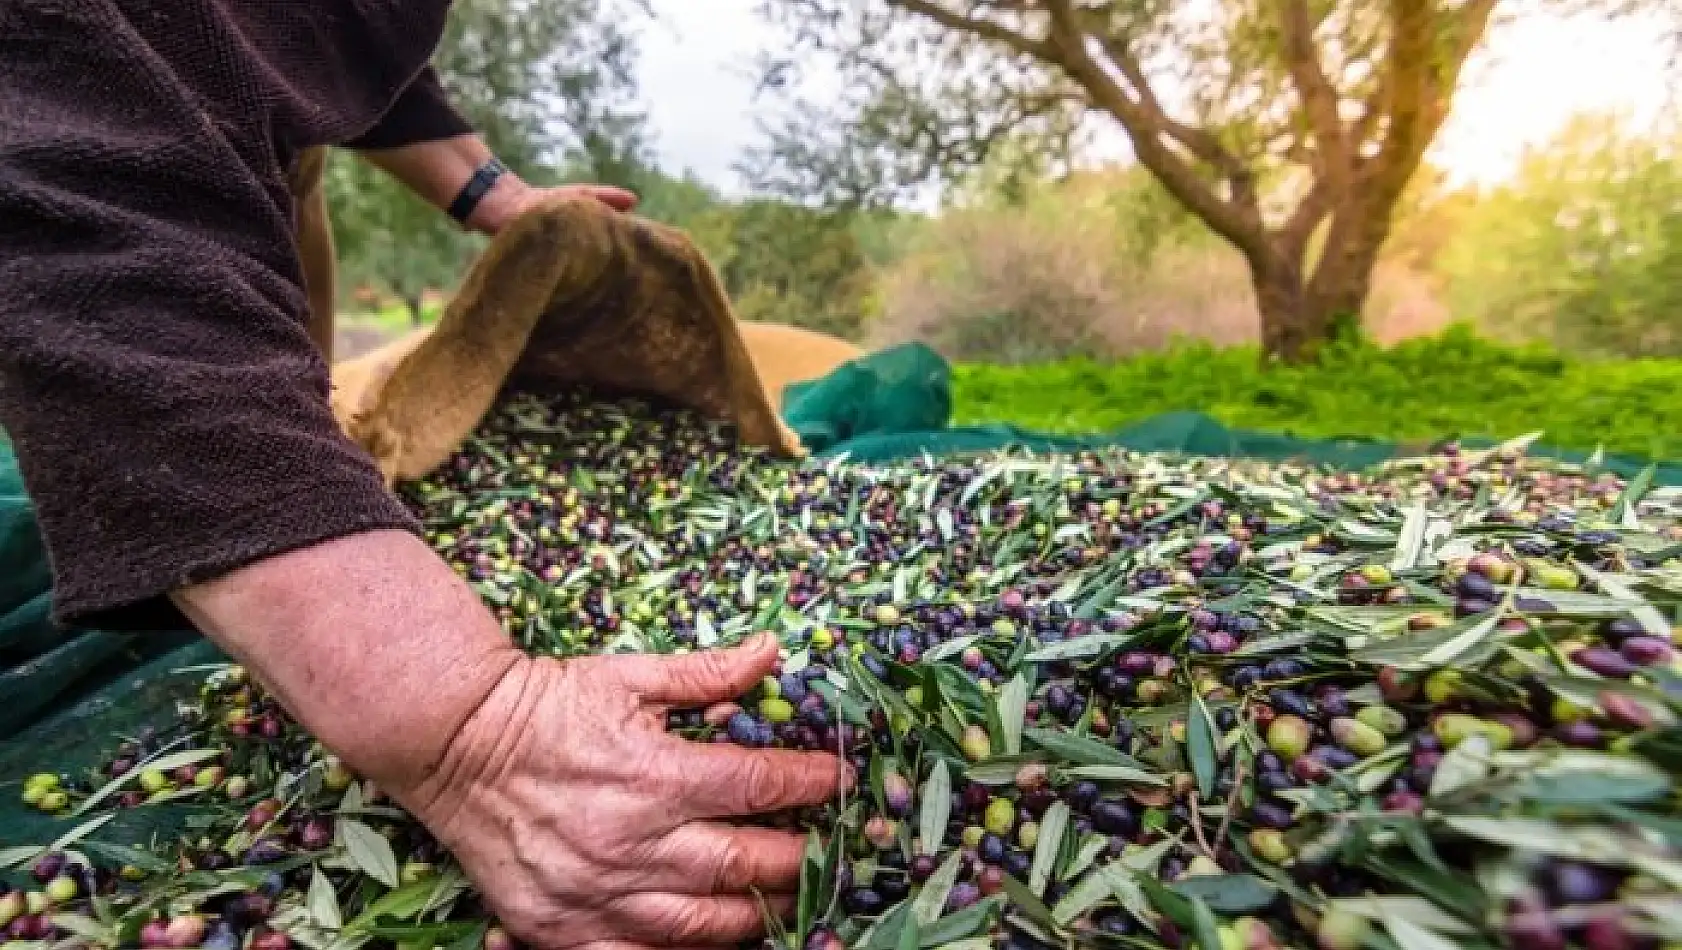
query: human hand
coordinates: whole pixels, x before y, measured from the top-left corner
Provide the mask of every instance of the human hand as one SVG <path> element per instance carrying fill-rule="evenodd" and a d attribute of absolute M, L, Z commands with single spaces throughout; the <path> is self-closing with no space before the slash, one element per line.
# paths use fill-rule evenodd
<path fill-rule="evenodd" d="M 527 209 L 539 203 L 559 198 L 592 198 L 620 212 L 629 212 L 637 206 L 638 198 L 634 193 L 618 187 L 592 184 L 579 184 L 548 187 L 533 187 L 509 174 L 503 176 L 485 196 L 466 221 L 467 227 L 493 236 Z"/>
<path fill-rule="evenodd" d="M 672 707 L 694 708 L 736 699 L 775 667 L 776 638 L 765 636 L 735 649 L 671 657 L 627 656 L 524 660 L 509 671 L 456 736 L 435 773 L 416 787 L 387 789 L 419 818 L 460 861 L 506 929 L 535 947 L 604 950 L 727 945 L 760 935 L 763 921 L 755 889 L 779 912 L 787 908 L 798 882 L 804 839 L 792 833 L 727 824 L 730 819 L 827 802 L 843 780 L 842 763 L 833 755 L 693 742 L 665 733 L 666 713 Z"/>

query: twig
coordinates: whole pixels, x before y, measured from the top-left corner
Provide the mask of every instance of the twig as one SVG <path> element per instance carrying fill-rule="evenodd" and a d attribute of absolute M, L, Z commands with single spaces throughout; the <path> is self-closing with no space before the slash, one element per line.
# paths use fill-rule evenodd
<path fill-rule="evenodd" d="M 1195 789 L 1188 792 L 1188 810 L 1190 814 L 1192 831 L 1196 842 L 1203 853 L 1212 860 L 1218 859 L 1215 853 L 1210 847 L 1203 832 L 1198 794 Z"/>
<path fill-rule="evenodd" d="M 1225 813 L 1219 826 L 1216 837 L 1217 847 L 1215 859 L 1219 861 L 1219 848 L 1224 846 L 1233 814 L 1236 809 L 1243 784 L 1246 778 L 1245 762 L 1240 760 L 1235 764 L 1233 778 L 1233 787 L 1229 795 Z"/>

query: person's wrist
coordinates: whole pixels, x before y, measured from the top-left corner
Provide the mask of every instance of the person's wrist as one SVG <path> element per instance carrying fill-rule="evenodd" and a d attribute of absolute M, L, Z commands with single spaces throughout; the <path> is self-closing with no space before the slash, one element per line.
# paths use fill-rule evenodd
<path fill-rule="evenodd" d="M 510 171 L 502 174 L 479 201 L 464 223 L 466 229 L 490 236 L 494 236 L 519 214 L 529 201 L 534 188 Z"/>
<path fill-rule="evenodd" d="M 471 795 L 482 794 L 488 778 L 508 773 L 512 760 L 522 753 L 521 738 L 538 705 L 556 690 L 561 679 L 559 662 L 548 658 L 535 658 L 513 649 L 515 656 L 503 666 L 502 672 L 465 717 L 423 772 L 412 773 L 408 781 L 392 781 L 388 786 L 393 798 L 423 821 L 443 841 L 452 837 L 460 811 Z"/>

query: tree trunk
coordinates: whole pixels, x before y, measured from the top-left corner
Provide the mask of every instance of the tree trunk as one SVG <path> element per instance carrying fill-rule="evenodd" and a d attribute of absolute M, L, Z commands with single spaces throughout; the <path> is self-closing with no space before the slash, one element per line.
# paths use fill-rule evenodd
<path fill-rule="evenodd" d="M 409 314 L 412 326 L 418 327 L 424 323 L 422 303 L 422 295 L 418 293 L 402 293 L 401 297 Z"/>
<path fill-rule="evenodd" d="M 1337 274 L 1317 273 L 1311 287 L 1305 288 L 1290 268 L 1252 268 L 1252 283 L 1258 305 L 1264 362 L 1302 363 L 1314 360 L 1323 346 L 1359 328 L 1362 310 L 1370 287 L 1371 263 L 1364 267 Z"/>
<path fill-rule="evenodd" d="M 1379 252 L 1388 235 L 1390 206 L 1356 199 L 1336 209 L 1311 276 L 1304 277 L 1305 261 L 1299 260 L 1307 241 L 1283 242 L 1277 237 L 1270 241 L 1276 253 L 1249 264 L 1260 315 L 1264 362 L 1302 363 L 1313 360 L 1326 343 L 1358 333 Z"/>
<path fill-rule="evenodd" d="M 1259 311 L 1263 362 L 1301 363 L 1312 358 L 1324 336 L 1323 315 L 1314 312 L 1296 271 L 1287 267 L 1259 267 L 1251 263 L 1251 277 Z"/>

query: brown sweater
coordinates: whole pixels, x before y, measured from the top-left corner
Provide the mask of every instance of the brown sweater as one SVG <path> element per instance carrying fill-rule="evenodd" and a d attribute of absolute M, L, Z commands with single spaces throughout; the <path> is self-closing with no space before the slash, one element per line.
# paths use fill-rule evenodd
<path fill-rule="evenodd" d="M 444 28 L 448 0 L 0 0 L 0 424 L 11 437 L 44 534 L 55 574 L 55 616 L 60 622 L 117 629 L 152 629 L 183 625 L 166 592 L 260 559 L 357 530 L 416 526 L 384 488 L 370 459 L 341 435 L 328 409 L 328 369 L 306 334 L 306 305 L 285 173 L 300 150 L 319 144 L 385 147 L 467 133 L 426 64 Z"/>

